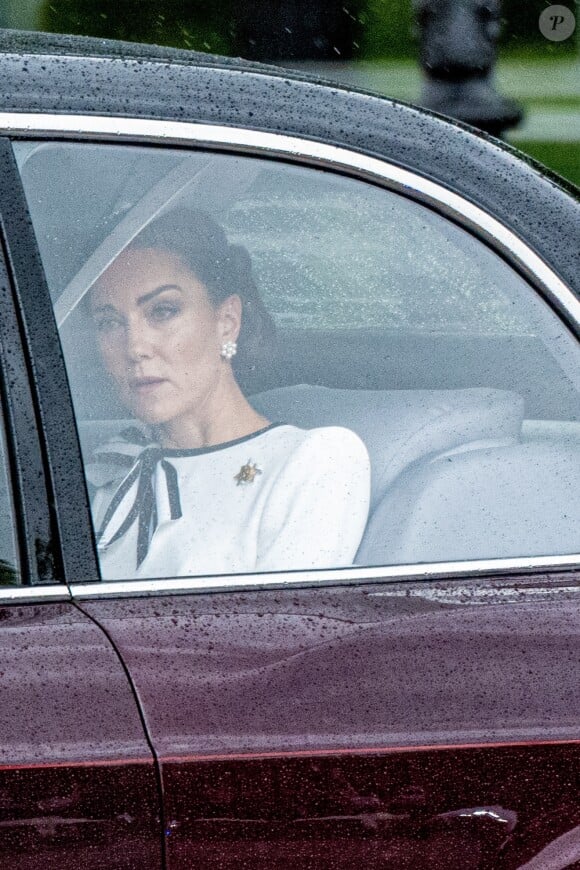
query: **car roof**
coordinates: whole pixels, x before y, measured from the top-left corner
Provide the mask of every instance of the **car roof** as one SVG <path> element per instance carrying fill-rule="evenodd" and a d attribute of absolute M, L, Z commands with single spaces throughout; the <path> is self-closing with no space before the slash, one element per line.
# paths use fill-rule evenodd
<path fill-rule="evenodd" d="M 333 84 L 306 74 L 244 60 L 172 48 L 76 36 L 0 30 L 0 68 L 3 85 L 0 97 L 0 112 L 99 115 L 183 121 L 279 133 L 337 145 L 382 158 L 432 180 L 478 204 L 517 233 L 520 229 L 527 243 L 557 269 L 563 279 L 580 294 L 580 191 L 512 148 L 469 126 L 388 97 Z"/>
<path fill-rule="evenodd" d="M 235 57 L 230 57 L 185 49 L 156 45 L 70 34 L 58 34 L 7 29 L 0 29 L 0 54 L 47 55 L 78 57 L 124 58 L 156 60 L 184 65 L 209 66 L 228 68 L 257 69 L 267 69 L 273 74 L 280 73 L 279 68 Z"/>

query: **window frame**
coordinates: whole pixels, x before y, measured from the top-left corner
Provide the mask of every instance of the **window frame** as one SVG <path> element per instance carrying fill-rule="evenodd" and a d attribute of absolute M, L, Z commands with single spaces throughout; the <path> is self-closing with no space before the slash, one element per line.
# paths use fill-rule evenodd
<path fill-rule="evenodd" d="M 0 129 L 15 139 L 47 139 L 51 141 L 90 142 L 193 148 L 273 159 L 333 172 L 368 182 L 403 195 L 437 212 L 469 232 L 497 253 L 528 282 L 531 292 L 538 292 L 576 338 L 580 340 L 580 301 L 555 270 L 516 233 L 472 201 L 429 178 L 380 158 L 347 148 L 301 137 L 212 124 L 88 115 L 0 113 Z M 562 556 L 480 560 L 385 567 L 335 569 L 187 578 L 115 581 L 103 581 L 87 576 L 85 583 L 70 579 L 75 573 L 66 572 L 72 595 L 81 598 L 222 591 L 252 588 L 309 587 L 324 585 L 396 582 L 406 580 L 464 579 L 554 571 L 560 573 L 580 568 L 580 553 Z M 81 454 L 77 438 L 75 446 L 77 472 Z M 68 414 L 72 416 L 72 403 L 67 389 Z M 84 508 L 89 511 L 83 475 Z M 51 333 L 57 330 L 51 313 Z M 78 551 L 71 560 L 80 564 Z"/>
<path fill-rule="evenodd" d="M 70 595 L 65 582 L 76 575 L 94 581 L 99 577 L 95 550 L 90 531 L 90 512 L 67 378 L 42 263 L 11 143 L 7 138 L 0 139 L 0 210 L 6 267 L 12 289 L 13 327 L 9 336 L 19 336 L 16 369 L 23 382 L 18 399 L 26 413 L 10 422 L 9 454 L 17 475 L 13 477 L 13 489 L 22 503 L 16 506 L 18 524 L 28 524 L 20 546 L 24 551 L 21 556 L 25 582 L 36 589 L 35 596 L 29 591 L 25 598 L 66 598 Z M 17 600 L 18 587 L 13 587 L 13 594 L 6 596 L 1 592 L 1 599 Z"/>
<path fill-rule="evenodd" d="M 12 149 L 8 139 L 0 137 L 0 283 L 2 287 L 2 314 L 0 321 L 0 423 L 3 427 L 6 447 L 7 475 L 11 492 L 12 518 L 18 563 L 19 585 L 0 587 L 0 600 L 60 598 L 67 590 L 59 576 L 59 557 L 57 541 L 49 508 L 48 486 L 43 446 L 30 381 L 30 365 L 26 347 L 25 332 L 18 304 L 21 288 L 18 276 L 14 272 L 14 259 L 11 243 L 12 227 L 26 221 L 27 211 L 17 193 L 19 178 L 13 176 Z"/>

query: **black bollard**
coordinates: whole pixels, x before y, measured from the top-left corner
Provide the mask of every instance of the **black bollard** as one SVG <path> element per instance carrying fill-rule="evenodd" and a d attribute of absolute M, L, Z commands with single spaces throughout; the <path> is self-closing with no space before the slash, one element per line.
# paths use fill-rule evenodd
<path fill-rule="evenodd" d="M 493 68 L 497 55 L 497 42 L 500 30 L 500 0 L 413 0 L 420 42 L 420 61 L 424 76 L 421 103 L 425 107 L 468 123 L 496 136 L 501 136 L 503 131 L 519 123 L 523 116 L 523 110 L 516 102 L 499 94 L 493 84 Z"/>

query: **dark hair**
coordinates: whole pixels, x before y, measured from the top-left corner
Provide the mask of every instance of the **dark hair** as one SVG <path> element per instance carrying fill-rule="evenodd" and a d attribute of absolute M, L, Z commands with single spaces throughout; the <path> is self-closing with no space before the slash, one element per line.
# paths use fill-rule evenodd
<path fill-rule="evenodd" d="M 213 305 L 217 306 L 231 295 L 237 294 L 242 300 L 242 317 L 241 330 L 238 339 L 238 352 L 232 361 L 234 371 L 242 387 L 248 387 L 254 379 L 251 374 L 264 364 L 272 352 L 275 332 L 274 323 L 261 298 L 253 276 L 251 258 L 245 247 L 229 243 L 223 228 L 205 212 L 179 208 L 165 213 L 148 224 L 130 243 L 131 248 L 161 248 L 179 256 L 190 270 L 204 286 Z"/>

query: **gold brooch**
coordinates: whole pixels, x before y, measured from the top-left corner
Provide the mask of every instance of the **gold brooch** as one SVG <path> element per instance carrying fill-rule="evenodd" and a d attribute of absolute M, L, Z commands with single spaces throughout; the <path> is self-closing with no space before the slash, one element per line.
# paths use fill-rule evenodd
<path fill-rule="evenodd" d="M 257 475 L 262 474 L 262 471 L 256 463 L 252 463 L 250 459 L 246 464 L 242 466 L 239 472 L 234 477 L 238 486 L 241 485 L 253 483 Z"/>

